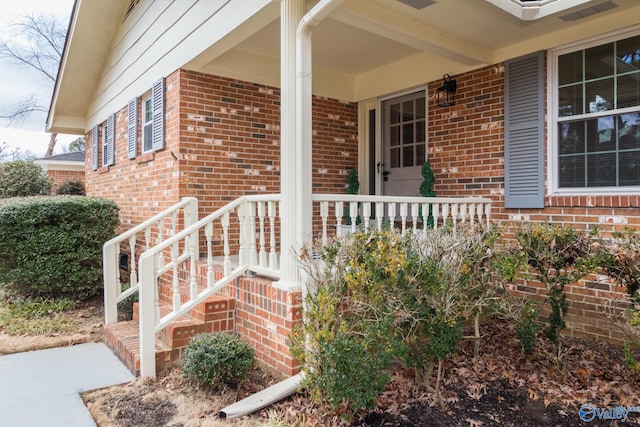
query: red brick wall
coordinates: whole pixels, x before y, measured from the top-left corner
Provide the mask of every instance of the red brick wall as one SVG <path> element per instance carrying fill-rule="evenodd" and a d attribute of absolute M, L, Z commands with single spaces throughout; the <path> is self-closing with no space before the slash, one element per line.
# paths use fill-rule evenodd
<path fill-rule="evenodd" d="M 65 183 L 69 181 L 79 181 L 84 182 L 85 174 L 83 171 L 74 171 L 52 170 L 47 170 L 47 176 L 53 180 L 53 190 L 55 191 L 60 185 Z"/>
<path fill-rule="evenodd" d="M 280 164 L 279 89 L 183 70 L 178 70 L 166 78 L 166 138 L 165 149 L 149 154 L 139 154 L 135 160 L 127 159 L 127 107 L 123 106 L 116 114 L 115 165 L 91 171 L 91 143 L 87 148 L 87 191 L 89 195 L 112 199 L 120 205 L 123 227 L 127 228 L 140 222 L 176 202 L 185 195 L 198 197 L 201 217 L 243 195 L 279 192 Z M 357 105 L 325 98 L 314 98 L 313 117 L 314 192 L 344 192 L 347 172 L 357 165 Z M 142 134 L 139 128 L 138 139 L 141 145 Z M 85 136 L 91 142 L 91 131 Z M 139 100 L 139 117 L 142 108 Z"/>
<path fill-rule="evenodd" d="M 625 225 L 640 229 L 640 196 L 546 196 L 544 209 L 504 209 L 504 67 L 498 64 L 455 76 L 458 85 L 456 105 L 446 108 L 438 107 L 432 97 L 429 102 L 429 158 L 436 178 L 434 189 L 438 196 L 485 196 L 493 199 L 492 220 L 518 225 L 525 222 L 548 222 L 581 229 L 597 227 L 604 231 L 620 229 Z M 586 282 L 566 288 L 571 300 L 567 322 L 574 335 L 597 337 L 612 340 L 621 339 L 621 335 L 604 316 L 605 306 L 613 295 L 617 298 L 624 297 L 617 288 L 601 283 Z M 540 301 L 544 298 L 545 291 L 539 286 L 529 283 L 527 287 L 514 287 Z M 429 84 L 429 93 L 433 94 L 440 81 Z"/>

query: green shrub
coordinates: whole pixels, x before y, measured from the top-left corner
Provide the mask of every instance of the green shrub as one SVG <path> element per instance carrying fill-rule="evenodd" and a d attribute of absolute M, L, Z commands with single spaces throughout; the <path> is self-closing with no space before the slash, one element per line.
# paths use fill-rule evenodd
<path fill-rule="evenodd" d="M 95 198 L 64 196 L 7 199 L 0 204 L 0 260 L 0 281 L 4 282 L 9 290 L 23 296 L 53 298 L 65 297 L 76 300 L 83 300 L 100 293 L 102 289 L 102 245 L 115 235 L 115 229 L 118 224 L 118 207 L 114 202 Z"/>
<path fill-rule="evenodd" d="M 6 163 L 0 163 L 0 198 L 25 197 L 29 196 L 46 195 L 50 193 L 52 183 L 40 166 L 30 162 L 20 160 Z"/>
<path fill-rule="evenodd" d="M 254 352 L 250 345 L 236 336 L 220 333 L 214 334 L 200 334 L 195 336 L 184 351 L 182 372 L 183 370 L 184 377 L 200 386 L 216 389 L 222 389 L 226 385 L 235 385 L 243 381 L 255 364 L 255 357 Z"/>
<path fill-rule="evenodd" d="M 71 180 L 65 182 L 57 187 L 55 191 L 56 195 L 82 195 L 82 196 L 86 195 L 85 186 L 83 181 L 79 180 Z"/>

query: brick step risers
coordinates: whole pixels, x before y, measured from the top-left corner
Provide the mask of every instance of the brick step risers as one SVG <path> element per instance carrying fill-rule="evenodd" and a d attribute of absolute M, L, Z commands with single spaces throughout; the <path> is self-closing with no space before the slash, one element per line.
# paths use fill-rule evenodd
<path fill-rule="evenodd" d="M 214 295 L 198 305 L 189 313 L 183 316 L 170 325 L 162 329 L 156 338 L 156 371 L 159 372 L 178 364 L 181 359 L 184 350 L 194 336 L 200 333 L 213 332 L 233 332 L 235 328 L 235 301 L 231 298 L 220 295 Z M 104 326 L 105 342 L 135 376 L 139 375 L 140 369 L 139 321 L 138 303 L 134 303 L 133 320 Z M 171 312 L 171 303 L 160 300 L 160 313 L 161 317 Z"/>
<path fill-rule="evenodd" d="M 207 266 L 205 261 L 198 261 L 196 265 L 196 279 L 199 291 L 206 289 L 207 285 Z M 181 303 L 184 303 L 190 300 L 190 285 L 188 282 L 188 272 L 183 271 L 179 287 L 179 291 Z M 173 288 L 172 284 L 166 281 L 162 281 L 159 286 L 159 300 L 172 304 L 173 298 Z M 223 268 L 218 265 L 214 265 L 214 279 L 219 281 L 223 276 Z"/>

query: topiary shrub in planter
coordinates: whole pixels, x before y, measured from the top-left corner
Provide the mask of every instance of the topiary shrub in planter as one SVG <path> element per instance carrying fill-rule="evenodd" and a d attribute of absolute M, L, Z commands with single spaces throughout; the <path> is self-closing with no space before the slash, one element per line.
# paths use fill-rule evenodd
<path fill-rule="evenodd" d="M 102 199 L 72 196 L 55 196 L 6 199 L 0 205 L 0 281 L 5 283 L 8 290 L 26 297 L 58 298 L 63 297 L 75 300 L 83 300 L 100 293 L 103 287 L 102 274 L 102 245 L 114 236 L 118 221 L 118 207 L 114 202 Z"/>
<path fill-rule="evenodd" d="M 255 358 L 254 351 L 248 343 L 236 336 L 222 333 L 200 334 L 195 336 L 184 351 L 182 371 L 186 379 L 193 382 L 199 386 L 205 388 L 222 389 L 226 386 L 237 385 L 245 379 L 250 371 L 255 365 Z"/>

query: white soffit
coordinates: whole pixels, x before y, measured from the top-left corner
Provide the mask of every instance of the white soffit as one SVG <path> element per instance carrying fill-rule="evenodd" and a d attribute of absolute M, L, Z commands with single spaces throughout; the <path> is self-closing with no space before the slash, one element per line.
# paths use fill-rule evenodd
<path fill-rule="evenodd" d="M 588 3 L 593 0 L 545 0 L 533 1 L 511 0 L 484 0 L 489 3 L 503 10 L 524 21 L 532 21 L 554 14 Z"/>

